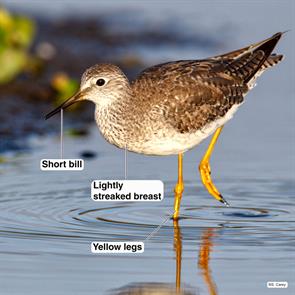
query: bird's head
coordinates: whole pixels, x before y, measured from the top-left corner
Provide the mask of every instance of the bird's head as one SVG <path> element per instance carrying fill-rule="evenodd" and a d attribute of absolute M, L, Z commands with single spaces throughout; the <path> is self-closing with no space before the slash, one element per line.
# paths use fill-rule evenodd
<path fill-rule="evenodd" d="M 124 74 L 119 67 L 111 64 L 97 64 L 86 70 L 82 76 L 80 87 L 79 91 L 74 95 L 68 99 L 58 107 L 51 112 L 46 115 L 46 119 L 47 119 L 59 112 L 61 109 L 65 109 L 71 105 L 77 102 L 84 100 L 89 100 L 95 103 L 99 107 L 104 107 L 120 99 L 124 98 L 124 96 L 129 95 L 131 90 L 129 82 L 127 78 Z"/>

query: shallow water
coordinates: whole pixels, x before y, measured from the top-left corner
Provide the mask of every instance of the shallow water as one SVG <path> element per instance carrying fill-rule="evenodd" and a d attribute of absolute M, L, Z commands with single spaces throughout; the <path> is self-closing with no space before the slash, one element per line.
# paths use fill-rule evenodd
<path fill-rule="evenodd" d="M 294 239 L 295 220 L 294 198 L 295 192 L 294 127 L 295 122 L 294 109 L 294 29 L 280 42 L 279 51 L 286 54 L 286 61 L 262 77 L 232 121 L 227 124 L 216 146 L 211 163 L 213 180 L 231 206 L 227 208 L 218 203 L 205 191 L 198 176 L 197 167 L 209 140 L 186 154 L 184 158 L 185 191 L 182 202 L 181 218 L 178 223 L 168 220 L 155 235 L 145 243 L 145 253 L 136 255 L 95 255 L 90 253 L 90 243 L 95 240 L 115 241 L 120 240 L 143 240 L 172 212 L 173 198 L 172 193 L 176 177 L 176 157 L 148 157 L 128 153 L 128 179 L 162 179 L 165 184 L 165 198 L 161 203 L 105 203 L 93 202 L 90 197 L 90 184 L 93 179 L 124 179 L 124 152 L 110 145 L 103 140 L 94 125 L 89 136 L 78 138 L 65 137 L 65 157 L 70 158 L 79 158 L 82 152 L 88 151 L 97 153 L 97 157 L 86 160 L 84 172 L 40 172 L 39 167 L 40 158 L 59 158 L 59 137 L 36 137 L 31 140 L 32 152 L 7 157 L 9 161 L 0 165 L 0 262 L 0 294 L 173 294 L 180 284 L 183 294 L 279 294 L 293 294 L 295 290 Z M 184 21 L 193 33 L 196 26 L 201 23 L 208 33 L 221 32 L 226 20 L 238 26 L 223 35 L 232 37 L 231 47 L 227 44 L 223 51 L 230 50 L 278 31 L 293 28 L 290 6 L 281 4 L 268 4 L 268 15 L 260 20 L 265 7 L 261 1 L 253 12 L 247 3 L 229 9 L 227 4 L 212 12 L 210 20 L 205 18 L 208 7 L 204 4 L 194 8 L 201 20 L 196 19 L 192 9 L 181 6 L 179 13 L 186 16 Z M 153 48 L 143 48 L 143 54 L 148 60 L 161 61 L 166 57 L 166 48 L 153 53 Z M 169 59 L 191 58 L 194 54 L 190 49 L 182 52 L 180 46 L 169 51 Z M 266 288 L 267 281 L 289 281 L 289 289 L 271 290 Z M 59 119 L 55 117 L 56 125 L 58 130 Z M 243 16 L 238 15 L 242 7 Z M 158 20 L 159 12 L 153 17 Z M 145 7 L 147 16 L 150 11 Z M 257 27 L 258 20 L 262 25 Z"/>
<path fill-rule="evenodd" d="M 241 177 L 237 175 L 216 177 L 216 182 L 225 197 L 231 204 L 231 208 L 224 207 L 215 201 L 203 188 L 195 170 L 195 164 L 205 145 L 198 150 L 189 152 L 185 158 L 185 174 L 186 184 L 181 218 L 177 224 L 169 220 L 145 245 L 145 252 L 134 256 L 114 255 L 99 256 L 90 253 L 90 243 L 94 240 L 113 241 L 144 240 L 172 211 L 174 175 L 166 173 L 176 167 L 176 160 L 171 157 L 158 158 L 128 154 L 128 174 L 130 179 L 165 179 L 165 199 L 159 203 L 94 203 L 90 197 L 90 184 L 93 179 L 122 178 L 124 171 L 124 153 L 104 142 L 95 127 L 87 138 L 66 138 L 65 151 L 68 157 L 79 157 L 85 146 L 90 151 L 98 151 L 98 158 L 86 160 L 84 172 L 39 172 L 39 160 L 45 157 L 55 157 L 59 150 L 58 139 L 41 139 L 32 143 L 35 147 L 33 154 L 20 156 L 5 165 L 1 177 L 1 231 L 1 282 L 6 294 L 38 294 L 41 289 L 43 294 L 93 293 L 102 294 L 108 291 L 114 294 L 151 294 L 157 290 L 163 294 L 172 294 L 177 282 L 181 281 L 184 294 L 226 294 L 232 294 L 236 288 L 243 288 L 239 293 L 244 294 L 252 291 L 256 294 L 265 294 L 267 280 L 289 281 L 289 291 L 293 289 L 294 253 L 294 183 L 292 179 L 254 175 Z M 236 165 L 217 158 L 216 165 L 230 170 Z M 217 175 L 218 167 L 213 166 L 213 175 Z M 176 280 L 176 273 L 181 274 L 181 280 Z M 17 284 L 10 283 L 17 278 Z M 260 173 L 258 169 L 253 174 Z"/>

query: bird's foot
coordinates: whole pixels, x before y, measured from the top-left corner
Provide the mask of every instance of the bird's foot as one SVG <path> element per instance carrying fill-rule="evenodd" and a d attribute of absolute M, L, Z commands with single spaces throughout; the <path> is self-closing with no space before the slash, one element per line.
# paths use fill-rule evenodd
<path fill-rule="evenodd" d="M 225 200 L 221 194 L 215 186 L 212 180 L 211 175 L 211 170 L 209 160 L 202 160 L 199 166 L 200 176 L 201 174 L 201 179 L 204 185 L 210 194 L 217 200 L 224 204 L 228 207 L 229 205 L 229 203 Z"/>

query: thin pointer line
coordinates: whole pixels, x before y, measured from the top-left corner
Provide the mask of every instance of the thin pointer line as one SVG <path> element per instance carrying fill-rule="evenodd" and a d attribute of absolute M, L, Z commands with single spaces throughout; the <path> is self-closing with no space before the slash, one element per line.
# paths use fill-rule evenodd
<path fill-rule="evenodd" d="M 145 243 L 147 241 L 155 235 L 161 228 L 173 215 L 173 213 L 171 214 L 170 212 L 168 215 L 161 224 L 159 224 L 144 240 Z"/>
<path fill-rule="evenodd" d="M 64 150 L 63 143 L 63 109 L 61 109 L 60 112 L 60 121 L 61 119 L 60 126 L 60 156 L 62 160 L 63 158 L 63 148 Z"/>
<path fill-rule="evenodd" d="M 125 173 L 125 181 L 127 178 L 127 144 L 125 144 L 124 158 L 124 162 L 125 170 L 124 169 Z"/>

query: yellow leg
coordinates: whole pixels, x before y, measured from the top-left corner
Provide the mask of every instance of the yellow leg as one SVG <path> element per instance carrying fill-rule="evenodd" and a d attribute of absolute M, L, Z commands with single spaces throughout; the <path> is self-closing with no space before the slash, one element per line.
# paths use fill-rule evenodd
<path fill-rule="evenodd" d="M 213 150 L 216 142 L 222 130 L 223 126 L 220 126 L 215 132 L 212 138 L 208 148 L 200 163 L 199 168 L 201 179 L 204 185 L 208 191 L 213 197 L 227 206 L 229 206 L 229 205 L 220 193 L 213 183 L 211 177 L 211 172 L 209 160 Z"/>
<path fill-rule="evenodd" d="M 180 206 L 182 195 L 184 189 L 183 176 L 183 155 L 181 152 L 178 156 L 178 180 L 174 190 L 175 194 L 174 205 L 174 210 L 173 219 L 176 220 L 179 218 L 179 214 Z"/>

